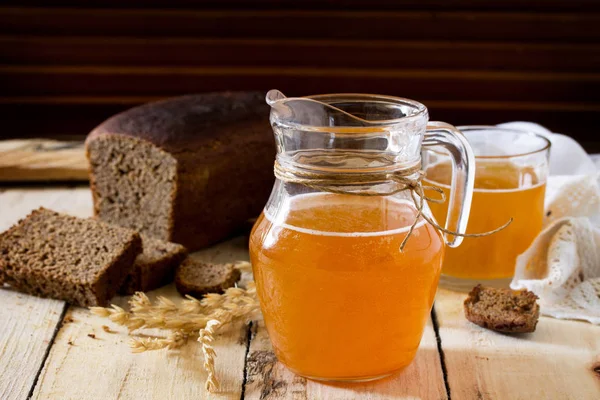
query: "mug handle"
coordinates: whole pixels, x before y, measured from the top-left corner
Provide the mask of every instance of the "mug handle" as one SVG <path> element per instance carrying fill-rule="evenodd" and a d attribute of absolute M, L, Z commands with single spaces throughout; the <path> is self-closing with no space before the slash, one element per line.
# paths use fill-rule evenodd
<path fill-rule="evenodd" d="M 451 188 L 445 228 L 454 232 L 462 234 L 466 233 L 473 194 L 475 173 L 475 158 L 471 148 L 463 134 L 455 126 L 442 122 L 433 121 L 428 123 L 422 146 L 441 146 L 447 151 L 452 162 L 452 171 Z M 444 234 L 447 247 L 456 248 L 462 243 L 463 237 L 449 234 Z"/>

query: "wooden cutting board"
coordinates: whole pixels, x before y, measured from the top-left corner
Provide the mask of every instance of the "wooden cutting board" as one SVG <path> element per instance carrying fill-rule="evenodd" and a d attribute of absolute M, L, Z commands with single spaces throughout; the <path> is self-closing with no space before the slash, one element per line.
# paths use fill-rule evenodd
<path fill-rule="evenodd" d="M 44 139 L 28 139 L 26 140 L 10 140 L 0 141 L 0 182 L 61 181 L 88 181 L 88 164 L 85 156 L 84 145 L 82 141 L 59 141 Z"/>

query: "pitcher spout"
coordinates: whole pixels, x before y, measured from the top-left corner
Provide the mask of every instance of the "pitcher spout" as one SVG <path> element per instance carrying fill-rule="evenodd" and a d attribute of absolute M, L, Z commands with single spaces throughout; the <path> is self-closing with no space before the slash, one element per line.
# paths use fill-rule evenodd
<path fill-rule="evenodd" d="M 274 107 L 279 100 L 282 100 L 286 98 L 286 97 L 281 91 L 275 89 L 269 90 L 266 96 L 266 103 L 272 107 Z"/>

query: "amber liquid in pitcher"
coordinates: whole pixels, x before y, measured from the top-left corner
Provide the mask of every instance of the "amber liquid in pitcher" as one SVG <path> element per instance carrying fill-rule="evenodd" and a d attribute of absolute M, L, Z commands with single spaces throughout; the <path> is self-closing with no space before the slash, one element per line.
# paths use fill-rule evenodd
<path fill-rule="evenodd" d="M 250 252 L 266 327 L 278 359 L 299 375 L 323 379 L 338 379 L 357 380 L 381 377 L 402 369 L 412 361 L 419 345 L 424 327 L 430 312 L 439 278 L 444 250 L 441 235 L 430 225 L 420 221 L 402 253 L 398 249 L 416 215 L 414 206 L 406 200 L 397 200 L 391 197 L 367 197 L 321 193 L 294 196 L 285 211 L 274 217 L 263 213 L 254 227 L 250 241 Z"/>
<path fill-rule="evenodd" d="M 461 278 L 488 280 L 497 279 L 507 279 L 513 276 L 517 256 L 525 251 L 542 229 L 545 191 L 545 182 L 541 182 L 531 167 L 521 167 L 508 161 L 495 161 L 477 160 L 475 179 L 475 187 L 468 226 L 467 233 L 476 233 L 489 231 L 504 225 L 512 216 L 513 222 L 506 229 L 488 236 L 476 238 L 465 238 L 460 247 L 447 249 L 442 271 L 444 275 Z M 449 199 L 450 188 L 451 166 L 447 162 L 428 167 L 425 184 L 440 187 Z M 431 211 L 440 224 L 445 223 L 449 203 L 437 204 L 430 202 Z M 434 198 L 436 194 L 426 193 Z"/>

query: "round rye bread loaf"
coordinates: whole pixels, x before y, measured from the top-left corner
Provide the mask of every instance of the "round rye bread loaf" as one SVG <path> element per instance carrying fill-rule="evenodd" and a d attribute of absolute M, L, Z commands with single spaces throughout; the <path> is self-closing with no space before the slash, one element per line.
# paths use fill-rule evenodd
<path fill-rule="evenodd" d="M 184 96 L 147 104 L 130 109 L 107 120 L 90 133 L 86 141 L 86 151 L 90 166 L 90 182 L 93 195 L 95 215 L 104 221 L 132 229 L 150 237 L 181 244 L 191 251 L 213 244 L 236 232 L 246 220 L 257 216 L 266 202 L 273 184 L 273 163 L 275 156 L 275 144 L 269 121 L 269 107 L 265 104 L 264 93 L 233 92 Z"/>

